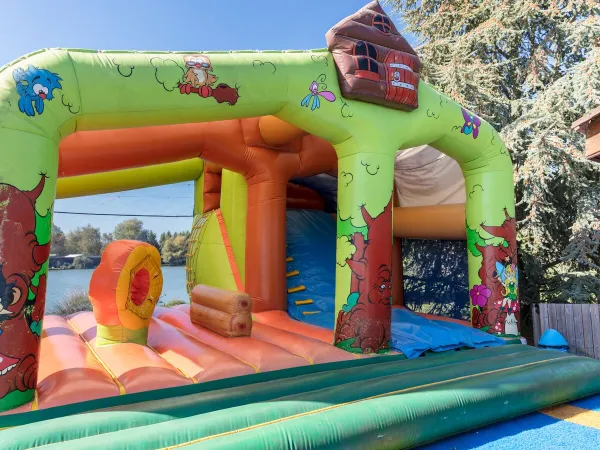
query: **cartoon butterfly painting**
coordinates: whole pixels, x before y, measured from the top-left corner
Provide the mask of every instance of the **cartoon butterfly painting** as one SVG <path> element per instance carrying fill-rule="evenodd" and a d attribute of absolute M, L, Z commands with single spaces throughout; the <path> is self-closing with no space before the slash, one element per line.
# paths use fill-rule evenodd
<path fill-rule="evenodd" d="M 317 81 L 313 81 L 309 87 L 310 93 L 304 97 L 304 98 L 301 102 L 301 106 L 308 107 L 312 99 L 311 111 L 320 108 L 320 97 L 324 98 L 327 102 L 335 102 L 336 98 L 335 94 L 330 91 L 324 90 L 319 90 L 319 84 Z"/>
<path fill-rule="evenodd" d="M 474 140 L 478 138 L 479 128 L 481 124 L 481 120 L 475 115 L 471 115 L 463 108 L 461 108 L 463 116 L 465 122 L 461 129 L 461 133 L 468 135 L 472 134 Z"/>

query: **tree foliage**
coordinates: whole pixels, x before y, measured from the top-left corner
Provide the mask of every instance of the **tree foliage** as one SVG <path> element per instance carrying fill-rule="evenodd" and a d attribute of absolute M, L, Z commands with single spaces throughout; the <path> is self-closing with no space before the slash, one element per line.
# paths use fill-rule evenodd
<path fill-rule="evenodd" d="M 51 253 L 61 256 L 66 254 L 66 237 L 64 233 L 61 228 L 53 224 L 52 226 L 51 249 Z"/>
<path fill-rule="evenodd" d="M 102 250 L 104 250 L 107 245 L 114 241 L 114 238 L 112 233 L 102 233 L 101 239 L 102 243 Z"/>
<path fill-rule="evenodd" d="M 173 233 L 169 232 L 161 234 L 160 238 L 161 248 L 161 255 L 163 263 L 170 265 L 181 265 L 185 264 L 187 249 L 190 232 Z"/>
<path fill-rule="evenodd" d="M 155 232 L 144 228 L 143 222 L 137 219 L 133 219 L 118 223 L 112 233 L 101 233 L 99 229 L 88 225 L 71 231 L 65 235 L 59 227 L 53 225 L 52 250 L 55 255 L 62 256 L 68 253 L 95 256 L 99 256 L 106 246 L 114 240 L 131 239 L 149 243 L 159 249 L 164 263 L 170 265 L 181 265 L 185 264 L 187 248 L 190 232 L 170 232 L 162 233 L 158 242 Z M 79 269 L 92 263 L 87 259 L 78 261 L 77 257 L 73 262 L 78 264 Z"/>
<path fill-rule="evenodd" d="M 72 268 L 75 269 L 89 269 L 94 267 L 94 263 L 93 260 L 84 255 L 85 256 L 79 256 L 75 257 L 72 264 Z"/>
<path fill-rule="evenodd" d="M 587 162 L 583 156 L 584 138 L 569 128 L 571 123 L 600 104 L 600 4 L 593 0 L 394 0 L 389 2 L 401 16 L 407 27 L 419 40 L 418 51 L 424 64 L 423 75 L 424 79 L 487 120 L 498 130 L 511 152 L 514 164 L 520 258 L 520 297 L 525 302 L 550 301 L 597 301 L 600 289 L 600 165 Z"/>
<path fill-rule="evenodd" d="M 102 241 L 100 232 L 98 228 L 95 228 L 88 224 L 87 226 L 81 227 L 71 231 L 66 236 L 66 243 L 65 241 L 66 252 L 74 254 L 99 255 L 102 248 Z"/>
<path fill-rule="evenodd" d="M 467 247 L 465 241 L 422 240 L 402 239 L 403 268 L 403 279 L 404 283 L 403 298 L 404 304 L 412 310 L 430 314 L 452 317 L 458 319 L 468 320 L 470 313 L 470 302 L 468 289 Z"/>
<path fill-rule="evenodd" d="M 154 232 L 144 228 L 143 222 L 137 219 L 130 219 L 116 225 L 113 233 L 101 233 L 99 229 L 88 225 L 71 231 L 65 235 L 59 227 L 53 225 L 52 236 L 52 252 L 60 257 L 69 254 L 82 254 L 88 256 L 99 256 L 106 246 L 115 240 L 130 239 L 149 243 L 159 249 L 163 262 L 168 265 L 181 265 L 185 264 L 188 242 L 190 235 L 190 231 L 180 232 L 170 232 L 162 233 L 158 241 Z M 87 268 L 94 263 L 88 258 L 76 258 L 73 262 L 73 268 Z"/>
<path fill-rule="evenodd" d="M 156 235 L 153 231 L 144 228 L 142 220 L 136 219 L 129 219 L 117 224 L 112 234 L 114 240 L 136 240 L 148 243 L 158 248 L 159 244 L 157 240 Z"/>

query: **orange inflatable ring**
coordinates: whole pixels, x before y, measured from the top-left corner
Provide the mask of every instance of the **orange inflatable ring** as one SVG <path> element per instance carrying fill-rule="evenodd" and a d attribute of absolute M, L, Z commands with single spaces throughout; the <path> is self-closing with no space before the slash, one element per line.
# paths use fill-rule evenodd
<path fill-rule="evenodd" d="M 130 240 L 121 240 L 110 243 L 103 252 L 100 264 L 93 274 L 90 283 L 89 294 L 97 324 L 97 335 L 96 342 L 98 346 L 117 343 L 130 342 L 146 345 L 149 322 L 162 290 L 163 281 L 160 254 L 156 248 L 147 243 Z"/>

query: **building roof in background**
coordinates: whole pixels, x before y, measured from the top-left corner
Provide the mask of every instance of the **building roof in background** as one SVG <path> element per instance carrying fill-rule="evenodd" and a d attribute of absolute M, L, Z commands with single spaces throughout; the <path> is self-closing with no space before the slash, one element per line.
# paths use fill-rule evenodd
<path fill-rule="evenodd" d="M 597 107 L 584 116 L 579 119 L 572 124 L 571 128 L 581 133 L 585 134 L 588 126 L 593 119 L 600 116 L 600 107 Z"/>
<path fill-rule="evenodd" d="M 600 107 L 597 107 L 584 116 L 579 119 L 572 124 L 572 128 L 585 135 L 586 139 L 585 150 L 585 155 L 588 160 L 600 163 Z"/>

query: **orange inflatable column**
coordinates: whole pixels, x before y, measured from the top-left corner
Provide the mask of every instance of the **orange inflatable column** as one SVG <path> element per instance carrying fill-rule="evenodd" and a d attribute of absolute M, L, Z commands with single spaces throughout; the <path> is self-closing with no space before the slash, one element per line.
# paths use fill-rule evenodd
<path fill-rule="evenodd" d="M 156 304 L 161 294 L 163 282 L 160 254 L 156 248 L 149 244 L 131 240 L 122 240 L 110 243 L 103 252 L 100 264 L 93 274 L 90 283 L 89 294 L 97 324 L 97 332 L 96 345 L 100 346 L 110 344 L 130 342 L 146 345 L 148 326 Z"/>
<path fill-rule="evenodd" d="M 252 300 L 252 312 L 259 312 L 285 308 L 286 302 L 285 298 L 286 268 L 285 264 L 286 252 L 285 248 L 286 232 L 286 193 L 287 181 L 273 180 L 248 185 L 247 205 L 247 237 L 253 237 L 247 240 L 246 263 L 246 276 L 245 287 Z"/>
<path fill-rule="evenodd" d="M 203 198 L 203 212 L 205 213 L 220 208 L 222 173 L 222 168 L 214 164 L 206 163 L 204 173 Z"/>

